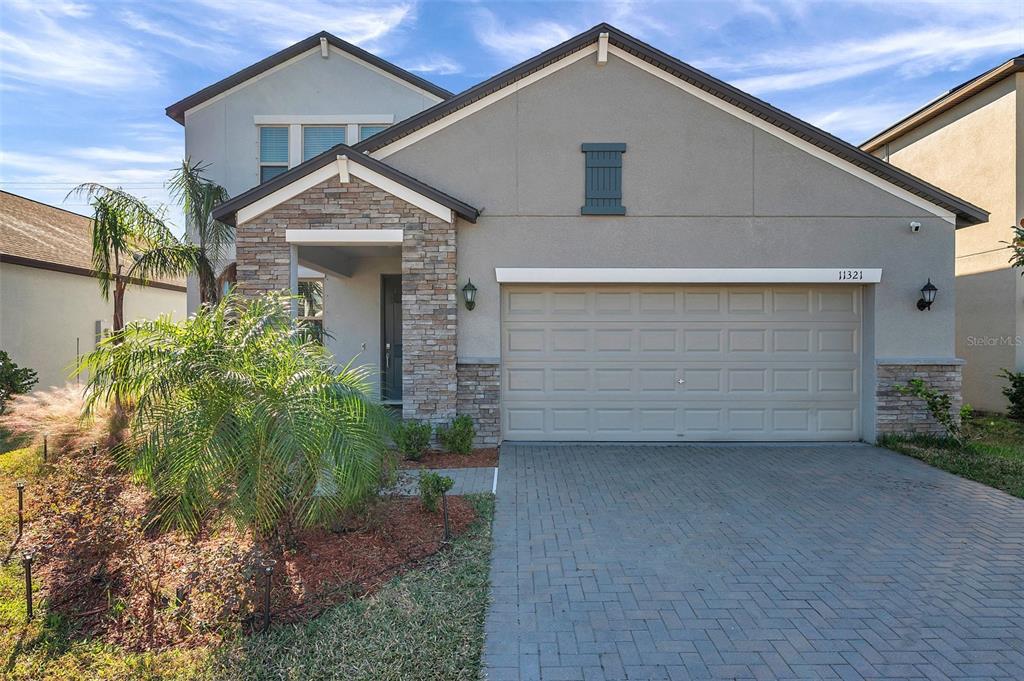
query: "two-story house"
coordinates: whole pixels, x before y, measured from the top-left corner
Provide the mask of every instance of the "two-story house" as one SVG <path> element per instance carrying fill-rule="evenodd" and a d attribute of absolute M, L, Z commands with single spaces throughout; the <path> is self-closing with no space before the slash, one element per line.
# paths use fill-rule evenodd
<path fill-rule="evenodd" d="M 461 412 L 475 417 L 483 444 L 509 440 L 872 440 L 882 432 L 935 429 L 921 404 L 899 395 L 894 386 L 919 375 L 959 398 L 961 362 L 954 353 L 953 252 L 956 229 L 984 222 L 988 213 L 614 28 L 604 23 L 454 96 L 323 33 L 171 106 L 168 113 L 184 124 L 189 156 L 211 164 L 212 176 L 232 190 L 233 198 L 218 208 L 217 217 L 236 226 L 237 287 L 246 295 L 303 288 L 303 265 L 324 272 L 322 322 L 328 345 L 342 362 L 361 352 L 359 361 L 379 366 L 382 398 L 400 402 L 405 417 L 442 422 Z"/>
<path fill-rule="evenodd" d="M 1024 55 L 1018 56 L 956 87 L 861 144 L 863 149 L 936 185 L 942 186 L 991 211 L 990 221 L 956 231 L 956 354 L 967 361 L 963 371 L 963 398 L 973 406 L 986 411 L 1004 411 L 1007 403 L 1000 390 L 1007 384 L 1000 376 L 1001 369 L 1024 370 L 1024 282 L 1020 271 L 1010 267 L 1008 244 L 1013 238 L 1013 229 L 1024 217 Z"/>

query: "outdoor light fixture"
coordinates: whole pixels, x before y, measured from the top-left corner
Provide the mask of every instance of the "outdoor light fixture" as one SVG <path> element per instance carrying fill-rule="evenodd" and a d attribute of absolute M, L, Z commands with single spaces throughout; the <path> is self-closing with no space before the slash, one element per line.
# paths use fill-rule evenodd
<path fill-rule="evenodd" d="M 470 279 L 462 289 L 465 305 L 467 310 L 473 310 L 475 307 L 475 300 L 477 289 L 472 283 Z"/>
<path fill-rule="evenodd" d="M 938 289 L 931 282 L 929 278 L 925 286 L 922 287 L 921 292 L 922 297 L 917 302 L 917 308 L 921 311 L 929 310 L 935 299 Z"/>

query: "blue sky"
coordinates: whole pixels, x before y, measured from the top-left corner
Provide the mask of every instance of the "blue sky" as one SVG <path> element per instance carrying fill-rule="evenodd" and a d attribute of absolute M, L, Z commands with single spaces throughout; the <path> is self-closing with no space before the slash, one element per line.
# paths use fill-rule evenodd
<path fill-rule="evenodd" d="M 831 132 L 856 143 L 957 84 L 1024 51 L 1024 0 L 744 0 L 704 2 L 438 2 L 426 1 L 334 2 L 327 0 L 175 0 L 119 2 L 115 0 L 2 0 L 0 7 L 0 188 L 84 213 L 86 206 L 63 197 L 77 182 L 96 181 L 120 185 L 156 203 L 167 201 L 162 185 L 183 154 L 183 129 L 162 113 L 169 104 L 296 41 L 324 29 L 457 92 L 603 20 Z"/>

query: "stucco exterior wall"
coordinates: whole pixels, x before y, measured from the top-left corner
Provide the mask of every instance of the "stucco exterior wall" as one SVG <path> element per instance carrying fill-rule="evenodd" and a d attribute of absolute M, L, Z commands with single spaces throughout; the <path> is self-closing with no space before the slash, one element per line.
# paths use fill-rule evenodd
<path fill-rule="evenodd" d="M 479 288 L 476 310 L 459 309 L 459 358 L 496 358 L 499 354 L 499 292 L 494 267 L 882 267 L 884 276 L 873 297 L 874 351 L 880 357 L 954 357 L 953 225 L 932 214 L 795 147 L 612 56 L 603 68 L 586 58 L 384 159 L 398 168 L 484 210 L 477 224 L 458 223 L 459 286 L 470 276 Z M 582 142 L 626 142 L 623 160 L 623 201 L 627 214 L 621 217 L 580 216 L 584 188 Z M 929 277 L 940 290 L 939 300 L 928 313 L 915 310 L 920 288 Z M 920 234 L 908 231 L 911 219 L 924 223 Z"/>
<path fill-rule="evenodd" d="M 37 389 L 63 385 L 68 381 L 68 368 L 76 362 L 76 351 L 87 353 L 95 348 L 95 321 L 102 320 L 103 328 L 110 328 L 113 302 L 102 299 L 97 280 L 88 277 L 4 263 L 0 263 L 0 348 L 8 352 L 17 364 L 37 370 L 39 378 Z M 130 286 L 125 297 L 125 315 L 127 320 L 154 318 L 168 313 L 175 319 L 183 319 L 185 315 L 186 297 L 184 292 L 148 287 Z"/>
<path fill-rule="evenodd" d="M 1006 406 L 997 374 L 1001 368 L 1024 368 L 1024 347 L 1016 341 L 1024 335 L 1024 282 L 1008 263 L 1009 252 L 1003 242 L 1011 240 L 1012 228 L 1024 215 L 1024 193 L 1021 189 L 1024 133 L 1022 73 L 999 82 L 879 149 L 880 157 L 991 212 L 990 222 L 963 228 L 956 232 L 957 320 L 956 340 L 957 354 L 967 361 L 963 369 L 964 400 L 980 410 L 1003 411 Z"/>

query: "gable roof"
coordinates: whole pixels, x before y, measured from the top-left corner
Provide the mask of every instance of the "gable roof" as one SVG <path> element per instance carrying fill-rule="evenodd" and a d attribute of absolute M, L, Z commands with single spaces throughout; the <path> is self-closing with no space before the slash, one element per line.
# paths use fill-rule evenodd
<path fill-rule="evenodd" d="M 416 87 L 426 91 L 444 100 L 452 96 L 451 92 L 421 77 L 415 75 L 355 45 L 341 39 L 326 31 L 321 31 L 235 73 L 165 108 L 166 115 L 183 125 L 185 112 L 222 93 L 255 77 L 272 68 L 319 46 L 321 38 L 325 38 L 329 44 Z"/>
<path fill-rule="evenodd" d="M 752 115 L 945 210 L 956 214 L 959 223 L 970 224 L 988 221 L 988 212 L 934 186 L 806 122 L 701 71 L 633 37 L 606 23 L 602 23 L 481 83 L 404 120 L 353 146 L 358 151 L 373 153 L 425 127 L 531 75 L 587 47 L 598 40 L 601 34 L 607 33 L 609 44 Z"/>
<path fill-rule="evenodd" d="M 0 262 L 4 262 L 86 276 L 94 276 L 92 257 L 92 220 L 85 216 L 4 191 L 0 191 Z M 185 290 L 183 280 L 169 279 L 149 282 L 152 286 L 181 291 Z"/>
<path fill-rule="evenodd" d="M 348 161 L 362 166 L 433 202 L 440 204 L 468 222 L 475 223 L 480 211 L 474 207 L 397 170 L 385 163 L 360 152 L 345 144 L 339 144 L 277 176 L 272 179 L 230 199 L 214 209 L 214 218 L 227 224 L 236 225 L 237 212 L 335 162 L 339 156 L 345 156 Z"/>
<path fill-rule="evenodd" d="M 1005 78 L 1019 72 L 1024 72 L 1024 53 L 1007 61 L 955 87 L 867 140 L 860 145 L 863 150 L 871 152 L 927 122 L 960 103 L 970 98 Z"/>

